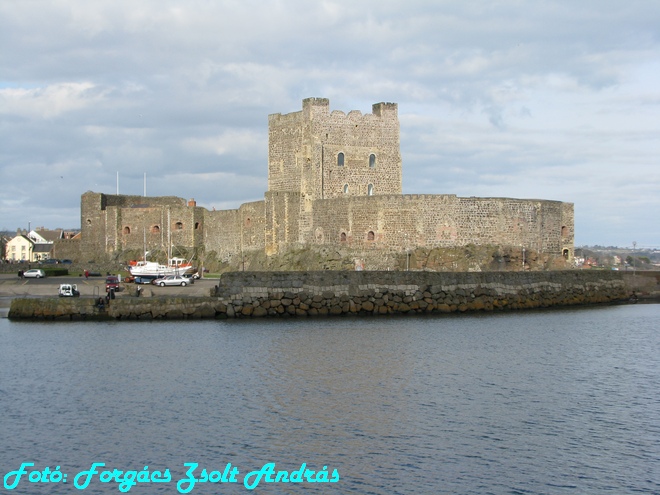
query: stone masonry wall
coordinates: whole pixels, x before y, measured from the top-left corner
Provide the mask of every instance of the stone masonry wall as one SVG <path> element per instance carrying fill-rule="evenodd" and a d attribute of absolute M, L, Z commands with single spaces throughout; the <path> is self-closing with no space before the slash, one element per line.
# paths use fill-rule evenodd
<path fill-rule="evenodd" d="M 108 195 L 99 193 L 87 192 L 81 197 L 81 237 L 80 250 L 83 257 L 93 257 L 114 252 L 118 250 L 135 249 L 140 250 L 161 249 L 167 251 L 169 244 L 190 247 L 195 246 L 195 228 L 199 226 L 197 219 L 201 209 L 187 205 L 185 199 L 174 197 L 148 197 L 124 195 Z"/>
<path fill-rule="evenodd" d="M 142 204 L 126 207 L 109 206 L 102 201 L 108 196 L 85 194 L 83 200 L 96 199 L 95 207 L 106 204 L 101 211 L 87 205 L 83 214 L 88 224 L 84 228 L 80 249 L 90 260 L 103 253 L 131 249 L 141 251 L 146 246 L 147 250 L 166 250 L 170 239 L 173 246 L 202 247 L 208 252 L 214 251 L 222 262 L 247 251 L 264 250 L 271 254 L 306 245 L 337 245 L 354 249 L 357 255 L 365 251 L 403 252 L 417 248 L 456 247 L 470 244 L 508 246 L 525 248 L 559 257 L 566 250 L 569 258 L 573 253 L 573 204 L 553 201 L 504 198 L 461 198 L 454 195 L 395 195 L 347 196 L 315 201 L 302 200 L 298 192 L 267 192 L 265 201 L 243 204 L 239 210 L 215 211 L 189 206 L 148 206 Z"/>
<path fill-rule="evenodd" d="M 235 273 L 225 274 L 217 288 L 217 294 L 222 304 L 215 307 L 218 314 L 230 317 L 297 316 L 318 316 L 348 314 L 443 313 L 519 309 L 604 303 L 627 300 L 629 294 L 621 274 L 616 272 L 591 272 L 558 271 L 554 272 L 510 272 L 450 273 L 414 272 L 317 272 Z"/>
<path fill-rule="evenodd" d="M 270 255 L 286 249 L 289 246 L 299 244 L 299 230 L 300 208 L 301 202 L 300 193 L 294 192 L 268 192 L 265 196 L 265 248 L 266 254 Z"/>
<path fill-rule="evenodd" d="M 80 248 L 81 243 L 79 238 L 74 239 L 64 239 L 56 240 L 53 245 L 53 258 L 62 260 L 63 259 L 79 260 L 81 255 Z"/>
<path fill-rule="evenodd" d="M 303 243 L 322 244 L 344 244 L 360 250 L 382 250 L 392 252 L 400 252 L 419 247 L 429 248 L 487 244 L 506 246 L 518 246 L 560 256 L 562 247 L 561 238 L 562 226 L 566 231 L 573 230 L 572 217 L 565 214 L 572 209 L 567 204 L 553 201 L 512 199 L 508 198 L 460 198 L 453 195 L 410 195 L 378 196 L 369 197 L 339 198 L 314 202 L 313 227 L 309 236 L 302 239 Z"/>
<path fill-rule="evenodd" d="M 241 243 L 240 220 L 240 211 L 236 209 L 234 210 L 210 211 L 205 211 L 203 244 L 207 252 L 215 252 L 219 260 L 224 262 L 231 260 L 233 256 L 240 252 Z"/>

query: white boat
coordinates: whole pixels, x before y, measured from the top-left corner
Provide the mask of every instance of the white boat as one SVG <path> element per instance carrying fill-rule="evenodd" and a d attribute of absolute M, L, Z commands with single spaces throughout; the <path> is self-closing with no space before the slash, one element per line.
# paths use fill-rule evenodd
<path fill-rule="evenodd" d="M 172 275 L 183 275 L 194 270 L 194 268 L 191 263 L 181 258 L 172 258 L 168 261 L 168 265 L 163 265 L 159 263 L 151 261 L 134 261 L 130 262 L 128 269 L 132 276 L 137 277 L 154 277 L 154 278 Z"/>

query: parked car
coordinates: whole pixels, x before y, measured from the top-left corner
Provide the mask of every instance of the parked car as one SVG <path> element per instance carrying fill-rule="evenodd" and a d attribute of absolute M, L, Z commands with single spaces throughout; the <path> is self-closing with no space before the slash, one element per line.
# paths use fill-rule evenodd
<path fill-rule="evenodd" d="M 152 284 L 157 285 L 162 287 L 167 286 L 185 286 L 191 283 L 188 279 L 178 275 L 171 275 L 153 280 Z"/>
<path fill-rule="evenodd" d="M 68 259 L 64 259 L 59 262 L 62 264 L 72 264 L 72 260 Z"/>
<path fill-rule="evenodd" d="M 41 262 L 44 264 L 59 264 L 59 260 L 57 259 L 46 259 Z"/>
<path fill-rule="evenodd" d="M 120 287 L 119 278 L 116 276 L 108 276 L 106 279 L 106 292 L 110 292 L 108 291 L 113 290 L 117 293 L 120 289 Z"/>
<path fill-rule="evenodd" d="M 23 272 L 23 277 L 26 278 L 43 278 L 45 277 L 45 273 L 43 270 L 39 269 L 31 269 Z"/>

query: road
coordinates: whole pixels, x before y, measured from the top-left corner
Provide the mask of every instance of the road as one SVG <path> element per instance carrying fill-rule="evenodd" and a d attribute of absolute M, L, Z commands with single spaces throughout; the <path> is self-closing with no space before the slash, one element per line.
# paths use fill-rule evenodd
<path fill-rule="evenodd" d="M 59 285 L 65 283 L 76 284 L 82 296 L 94 297 L 105 296 L 105 277 L 92 277 L 88 278 L 72 276 L 48 277 L 41 279 L 21 279 L 16 275 L 0 274 L 0 298 L 5 299 L 19 297 L 57 297 Z M 208 296 L 212 287 L 217 284 L 217 279 L 201 279 L 192 284 L 185 287 L 176 286 L 170 287 L 159 287 L 152 285 L 140 285 L 145 296 L 172 296 L 176 297 L 185 296 Z M 137 285 L 130 283 L 121 283 L 122 290 L 116 293 L 116 297 L 134 297 Z"/>

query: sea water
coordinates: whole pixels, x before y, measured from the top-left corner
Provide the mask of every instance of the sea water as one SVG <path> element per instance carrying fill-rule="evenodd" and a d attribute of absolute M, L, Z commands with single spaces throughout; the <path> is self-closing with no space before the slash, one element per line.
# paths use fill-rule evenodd
<path fill-rule="evenodd" d="M 224 494 L 257 493 L 456 494 L 660 494 L 660 304 L 578 309 L 422 317 L 400 317 L 222 321 L 27 323 L 0 319 L 0 473 L 5 483 L 1 493 L 59 494 L 162 493 Z M 119 483 L 132 477 L 140 482 Z"/>

